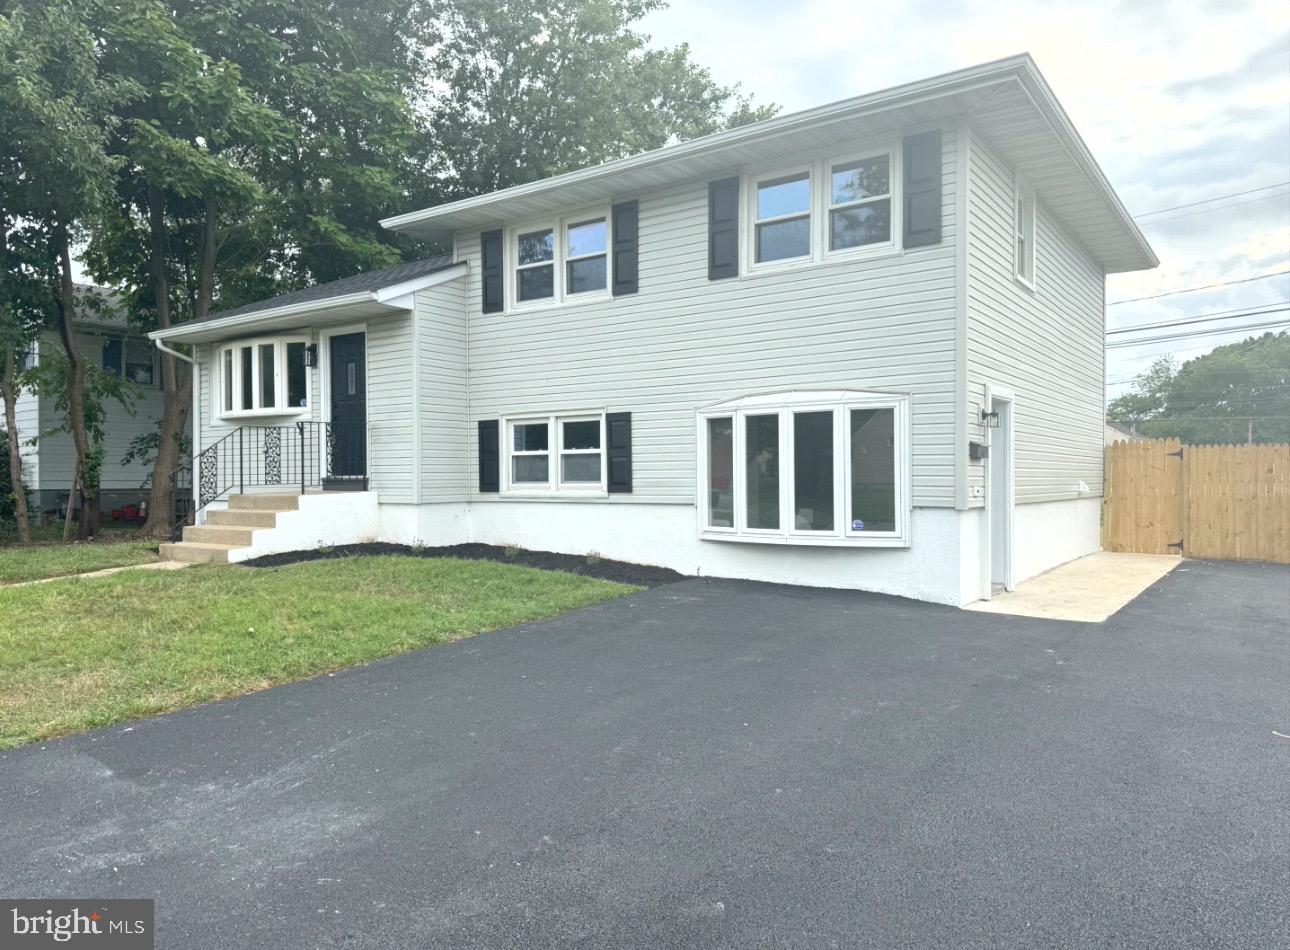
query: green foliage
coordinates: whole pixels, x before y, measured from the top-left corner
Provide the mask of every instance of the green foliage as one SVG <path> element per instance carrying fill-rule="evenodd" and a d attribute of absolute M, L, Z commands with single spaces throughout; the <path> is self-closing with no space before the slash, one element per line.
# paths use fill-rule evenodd
<path fill-rule="evenodd" d="M 1109 404 L 1108 417 L 1134 426 L 1142 433 L 1154 438 L 1175 437 L 1189 444 L 1245 443 L 1251 435 L 1255 443 L 1290 443 L 1290 334 L 1282 331 L 1218 347 L 1207 354 L 1179 365 L 1169 357 L 1162 357 L 1134 382 L 1133 389 Z"/>
<path fill-rule="evenodd" d="M 5 447 L 7 434 L 4 430 L 0 430 L 0 539 L 7 539 L 12 536 L 17 526 L 16 515 L 17 507 L 11 484 L 11 474 L 9 453 Z"/>

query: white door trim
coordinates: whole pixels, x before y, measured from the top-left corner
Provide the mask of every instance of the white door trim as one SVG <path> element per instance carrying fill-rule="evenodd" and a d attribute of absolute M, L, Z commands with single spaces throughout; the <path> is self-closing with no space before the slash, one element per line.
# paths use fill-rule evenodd
<path fill-rule="evenodd" d="M 985 428 L 987 444 L 992 448 L 987 459 L 986 482 L 985 554 L 983 568 L 983 599 L 992 597 L 994 550 L 995 545 L 994 516 L 995 494 L 994 485 L 995 468 L 999 463 L 995 448 L 1002 448 L 1006 464 L 1004 479 L 1004 495 L 1009 501 L 1003 514 L 1004 586 L 1007 591 L 1015 590 L 1015 513 L 1016 501 L 1015 478 L 1015 436 L 1017 405 L 1015 394 L 1009 387 L 987 383 L 985 389 L 985 405 L 990 412 L 1007 408 L 1006 423 L 995 429 Z"/>

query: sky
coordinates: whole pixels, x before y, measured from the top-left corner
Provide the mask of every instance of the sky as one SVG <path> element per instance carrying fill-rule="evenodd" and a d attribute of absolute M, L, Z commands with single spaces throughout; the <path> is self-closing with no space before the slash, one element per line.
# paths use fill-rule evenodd
<path fill-rule="evenodd" d="M 1108 276 L 1108 330 L 1290 302 L 1290 275 L 1133 303 L 1113 302 L 1290 270 L 1290 3 L 1259 0 L 1198 0 L 1167 2 L 1094 0 L 1080 4 L 952 0 L 913 0 L 880 5 L 852 0 L 674 0 L 672 8 L 650 14 L 641 27 L 659 47 L 689 42 L 695 61 L 709 68 L 717 81 L 794 111 L 1024 52 L 1031 54 L 1131 214 L 1144 216 L 1138 222 L 1162 262 L 1155 271 Z M 1108 349 L 1108 395 L 1117 396 L 1159 353 L 1172 352 L 1184 360 L 1250 335 L 1240 332 Z M 1290 312 L 1235 318 L 1180 330 L 1280 321 L 1290 325 Z M 1262 190 L 1162 214 L 1152 212 L 1252 190 Z M 1133 339 L 1142 334 L 1114 334 L 1108 342 Z"/>

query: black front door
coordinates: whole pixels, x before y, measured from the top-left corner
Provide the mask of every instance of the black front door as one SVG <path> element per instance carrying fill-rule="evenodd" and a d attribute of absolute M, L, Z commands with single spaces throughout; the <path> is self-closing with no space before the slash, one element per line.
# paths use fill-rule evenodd
<path fill-rule="evenodd" d="M 330 343 L 330 368 L 331 463 L 328 474 L 335 479 L 362 479 L 366 474 L 366 408 L 365 333 L 354 333 L 331 337 Z"/>

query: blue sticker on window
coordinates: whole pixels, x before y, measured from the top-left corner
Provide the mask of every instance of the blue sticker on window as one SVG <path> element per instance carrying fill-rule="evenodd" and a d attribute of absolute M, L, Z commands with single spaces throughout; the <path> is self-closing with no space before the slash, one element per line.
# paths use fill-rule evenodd
<path fill-rule="evenodd" d="M 861 519 L 854 519 L 852 522 L 852 531 L 863 531 L 865 526 Z"/>

